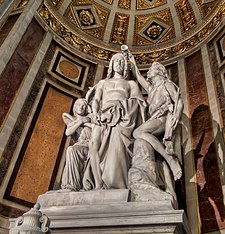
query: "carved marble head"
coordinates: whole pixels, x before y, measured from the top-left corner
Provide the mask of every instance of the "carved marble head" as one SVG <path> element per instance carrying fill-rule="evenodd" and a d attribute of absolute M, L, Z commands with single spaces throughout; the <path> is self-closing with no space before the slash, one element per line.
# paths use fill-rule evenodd
<path fill-rule="evenodd" d="M 121 67 L 122 65 L 123 72 L 122 76 L 123 76 L 125 80 L 128 76 L 128 65 L 127 60 L 123 53 L 115 53 L 117 54 L 113 55 L 110 61 L 108 70 L 107 75 L 107 79 L 113 78 L 115 72 L 114 69 L 114 65 L 115 61 L 122 60 Z"/>
<path fill-rule="evenodd" d="M 86 100 L 81 98 L 80 98 L 76 100 L 73 107 L 73 111 L 74 115 L 80 115 L 84 116 L 88 114 L 88 104 Z"/>
<path fill-rule="evenodd" d="M 165 66 L 164 67 L 161 63 L 157 62 L 153 62 L 147 74 L 148 75 L 147 80 L 152 80 L 150 79 L 156 76 L 162 77 L 164 79 L 168 79 L 168 74 L 166 69 Z"/>

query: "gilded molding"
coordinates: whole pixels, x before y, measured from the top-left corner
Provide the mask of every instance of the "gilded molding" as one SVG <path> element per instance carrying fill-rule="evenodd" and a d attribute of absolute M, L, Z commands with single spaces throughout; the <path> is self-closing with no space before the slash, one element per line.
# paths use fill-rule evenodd
<path fill-rule="evenodd" d="M 114 0 L 102 0 L 105 2 L 111 5 L 112 5 L 113 1 Z"/>
<path fill-rule="evenodd" d="M 176 41 L 176 42 L 169 45 L 156 48 L 152 49 L 153 48 L 133 50 L 132 51 L 137 60 L 138 64 L 146 65 L 154 61 L 159 60 L 161 61 L 174 58 L 175 57 L 183 54 L 189 51 L 198 45 L 220 24 L 225 17 L 225 6 L 222 2 L 218 7 L 216 11 L 204 23 L 199 29 L 195 31 L 183 40 Z M 40 9 L 39 14 L 50 28 L 60 37 L 65 41 L 77 49 L 83 52 L 103 61 L 109 61 L 111 55 L 117 51 L 111 48 L 101 44 L 94 42 L 90 41 L 90 39 L 84 37 L 64 23 L 62 19 L 57 15 L 45 1 L 45 5 Z"/>
<path fill-rule="evenodd" d="M 181 0 L 175 4 L 175 7 L 178 15 L 181 28 L 182 33 L 185 33 L 191 29 L 197 24 L 193 10 L 189 1 L 187 0 Z"/>
<path fill-rule="evenodd" d="M 77 5 L 77 6 L 80 5 L 87 5 L 92 4 L 93 1 L 91 0 L 72 0 L 72 4 Z"/>
<path fill-rule="evenodd" d="M 62 4 L 64 0 L 51 0 L 54 6 L 58 9 L 59 9 Z"/>
<path fill-rule="evenodd" d="M 129 19 L 129 15 L 116 13 L 114 20 L 114 22 L 112 30 L 110 42 L 116 44 L 121 44 L 119 45 L 126 44 L 127 34 Z"/>
<path fill-rule="evenodd" d="M 126 9 L 130 9 L 131 7 L 131 0 L 119 0 L 118 5 L 119 8 Z"/>
<path fill-rule="evenodd" d="M 146 0 L 137 0 L 136 9 L 139 10 L 144 10 L 153 8 L 161 6 L 167 3 L 167 0 L 155 0 L 151 1 L 151 4 L 150 1 Z"/>
<path fill-rule="evenodd" d="M 79 23 L 78 23 L 72 8 L 70 5 L 65 12 L 64 14 L 65 18 L 66 18 L 73 24 L 78 28 L 80 28 L 80 27 Z"/>
<path fill-rule="evenodd" d="M 14 8 L 14 10 L 19 8 L 23 8 L 26 7 L 29 2 L 29 0 L 21 0 Z M 3 2 L 4 2 L 4 1 L 3 0 Z"/>
<path fill-rule="evenodd" d="M 203 18 L 209 14 L 212 10 L 214 6 L 215 6 L 218 1 L 219 0 L 196 0 L 198 6 L 202 17 Z"/>

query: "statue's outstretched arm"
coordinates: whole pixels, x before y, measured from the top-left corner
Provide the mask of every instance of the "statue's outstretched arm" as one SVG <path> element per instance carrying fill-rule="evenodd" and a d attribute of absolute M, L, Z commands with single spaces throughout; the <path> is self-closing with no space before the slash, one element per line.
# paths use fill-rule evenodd
<path fill-rule="evenodd" d="M 133 55 L 129 52 L 128 51 L 128 55 L 130 62 L 131 66 L 131 70 L 134 76 L 145 90 L 148 92 L 149 83 L 146 80 L 141 74 L 136 64 L 136 62 Z"/>

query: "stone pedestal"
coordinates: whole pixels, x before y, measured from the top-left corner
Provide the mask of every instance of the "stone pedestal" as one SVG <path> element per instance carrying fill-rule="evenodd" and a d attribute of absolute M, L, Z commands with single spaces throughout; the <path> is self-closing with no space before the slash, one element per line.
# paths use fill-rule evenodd
<path fill-rule="evenodd" d="M 185 214 L 183 210 L 174 210 L 170 200 L 135 202 L 129 202 L 129 190 L 96 190 L 98 191 L 82 192 L 67 192 L 63 193 L 57 192 L 44 194 L 39 197 L 37 202 L 41 204 L 41 212 L 48 216 L 51 221 L 50 228 L 53 233 L 83 233 L 90 233 L 94 234 L 101 233 L 106 233 L 110 234 L 117 233 L 161 233 L 165 234 L 168 233 L 187 234 L 191 233 L 188 226 Z"/>

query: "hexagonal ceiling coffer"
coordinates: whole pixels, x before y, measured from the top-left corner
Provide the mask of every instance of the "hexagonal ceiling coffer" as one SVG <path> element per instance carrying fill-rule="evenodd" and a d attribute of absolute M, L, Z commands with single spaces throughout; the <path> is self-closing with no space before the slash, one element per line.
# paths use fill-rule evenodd
<path fill-rule="evenodd" d="M 73 7 L 73 10 L 76 18 L 79 24 L 82 29 L 91 29 L 96 28 L 100 26 L 102 26 L 100 22 L 100 20 L 93 6 L 91 5 L 89 6 L 81 6 Z"/>
<path fill-rule="evenodd" d="M 169 29 L 170 27 L 166 24 L 162 22 L 155 18 L 152 19 L 147 23 L 145 27 L 139 32 L 139 36 L 140 35 L 146 39 L 154 43 L 155 43 L 161 39 L 166 33 Z"/>

